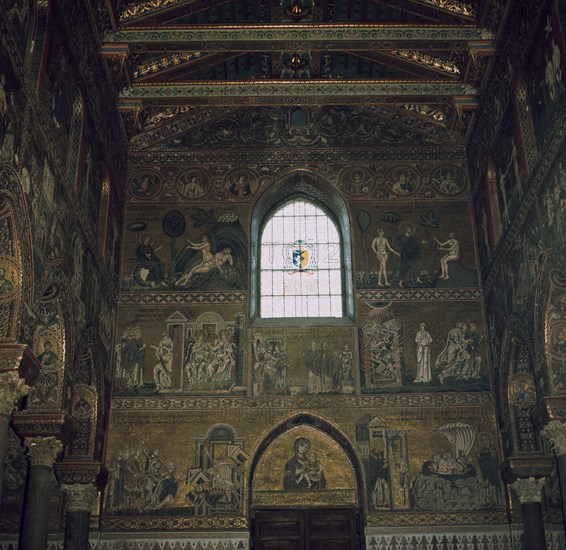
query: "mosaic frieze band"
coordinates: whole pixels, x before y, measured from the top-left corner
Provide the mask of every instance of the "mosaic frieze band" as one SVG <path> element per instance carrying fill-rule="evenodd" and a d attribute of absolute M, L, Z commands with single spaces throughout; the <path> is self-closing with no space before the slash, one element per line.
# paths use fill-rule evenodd
<path fill-rule="evenodd" d="M 301 409 L 315 407 L 325 408 L 346 407 L 366 407 L 370 408 L 389 407 L 456 406 L 492 405 L 492 395 L 488 392 L 476 392 L 472 393 L 407 394 L 360 396 L 321 397 L 299 398 L 293 397 L 245 398 L 232 397 L 228 398 L 189 398 L 185 397 L 157 398 L 115 398 L 112 402 L 112 410 L 129 411 L 152 410 L 193 410 L 255 409 Z"/>
<path fill-rule="evenodd" d="M 384 24 L 380 25 L 342 24 L 326 23 L 322 25 L 315 24 L 232 26 L 227 25 L 201 26 L 197 29 L 193 28 L 159 28 L 158 33 L 154 28 L 140 29 L 123 29 L 119 31 L 107 33 L 104 37 L 104 43 L 180 43 L 216 44 L 218 47 L 233 48 L 233 43 L 249 44 L 252 49 L 279 49 L 283 43 L 286 49 L 291 41 L 324 43 L 324 49 L 332 49 L 332 44 L 337 44 L 342 50 L 348 43 L 363 43 L 365 48 L 370 44 L 420 40 L 430 42 L 493 40 L 493 33 L 487 29 L 478 28 L 474 25 L 455 25 L 451 26 L 433 25 L 412 26 Z"/>

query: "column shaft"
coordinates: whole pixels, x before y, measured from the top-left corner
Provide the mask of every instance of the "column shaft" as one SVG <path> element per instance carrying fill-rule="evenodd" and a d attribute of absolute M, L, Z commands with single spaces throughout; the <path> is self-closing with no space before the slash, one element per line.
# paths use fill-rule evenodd
<path fill-rule="evenodd" d="M 24 503 L 23 520 L 20 535 L 19 550 L 42 550 L 47 548 L 50 496 L 52 492 L 54 480 L 52 467 L 44 465 L 33 465 L 29 468 L 27 488 Z"/>
<path fill-rule="evenodd" d="M 90 512 L 86 511 L 68 511 L 66 517 L 66 522 L 64 544 L 64 550 L 89 550 L 89 534 Z"/>
<path fill-rule="evenodd" d="M 11 415 L 8 414 L 0 413 L 0 512 L 2 507 L 2 492 L 3 488 L 4 472 L 4 468 L 6 457 L 8 443 L 9 421 Z"/>
<path fill-rule="evenodd" d="M 556 457 L 557 465 L 557 472 L 559 480 L 561 494 L 562 512 L 564 527 L 566 531 L 566 454 L 561 454 Z"/>
<path fill-rule="evenodd" d="M 529 502 L 521 504 L 521 508 L 523 519 L 524 535 L 523 548 L 526 550 L 546 550 L 546 543 L 544 531 L 541 502 Z"/>

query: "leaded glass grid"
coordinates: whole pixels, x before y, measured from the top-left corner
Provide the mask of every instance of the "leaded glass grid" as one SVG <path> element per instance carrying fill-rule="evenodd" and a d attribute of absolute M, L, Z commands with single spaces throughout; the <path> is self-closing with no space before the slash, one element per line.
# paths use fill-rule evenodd
<path fill-rule="evenodd" d="M 301 199 L 296 199 L 286 204 L 274 212 L 265 225 L 261 234 L 260 269 L 260 316 L 265 318 L 282 317 L 343 317 L 341 254 L 341 242 L 337 226 L 323 209 L 311 202 Z"/>

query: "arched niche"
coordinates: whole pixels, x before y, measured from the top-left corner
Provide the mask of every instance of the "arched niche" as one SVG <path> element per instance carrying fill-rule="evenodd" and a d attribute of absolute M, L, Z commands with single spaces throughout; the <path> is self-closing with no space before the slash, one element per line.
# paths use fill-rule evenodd
<path fill-rule="evenodd" d="M 250 317 L 252 321 L 258 318 L 259 312 L 260 287 L 259 281 L 260 239 L 263 226 L 269 218 L 270 213 L 284 202 L 294 198 L 302 198 L 321 206 L 329 215 L 337 225 L 341 241 L 341 254 L 343 270 L 342 276 L 344 295 L 344 317 L 354 320 L 354 296 L 353 292 L 354 284 L 352 273 L 352 244 L 350 214 L 346 203 L 335 187 L 319 176 L 304 170 L 297 170 L 286 174 L 270 185 L 257 201 L 252 215 L 251 228 L 251 263 L 250 286 Z"/>
<path fill-rule="evenodd" d="M 350 441 L 334 426 L 322 419 L 309 414 L 301 414 L 291 418 L 275 427 L 263 440 L 251 461 L 248 488 L 248 502 L 251 515 L 256 510 L 263 508 L 326 507 L 363 508 L 365 503 L 361 464 Z"/>
<path fill-rule="evenodd" d="M 548 250 L 542 257 L 535 297 L 534 326 L 534 363 L 539 397 L 566 393 L 566 256 L 555 250 Z"/>

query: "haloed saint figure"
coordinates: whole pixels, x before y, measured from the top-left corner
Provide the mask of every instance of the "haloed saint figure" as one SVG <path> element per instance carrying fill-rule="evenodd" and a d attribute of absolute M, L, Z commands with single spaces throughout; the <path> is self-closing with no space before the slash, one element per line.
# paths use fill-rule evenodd
<path fill-rule="evenodd" d="M 321 464 L 316 455 L 311 449 L 311 444 L 309 439 L 302 437 L 298 437 L 294 443 L 294 456 L 286 462 L 284 472 L 284 489 L 294 491 L 307 491 L 322 490 L 326 489 L 326 481 Z"/>

